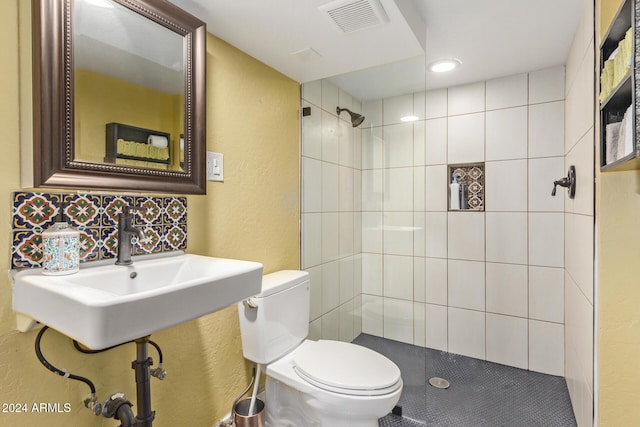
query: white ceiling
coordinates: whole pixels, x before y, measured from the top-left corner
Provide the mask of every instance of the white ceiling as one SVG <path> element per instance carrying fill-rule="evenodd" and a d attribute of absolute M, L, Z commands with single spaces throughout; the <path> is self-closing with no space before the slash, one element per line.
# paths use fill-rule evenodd
<path fill-rule="evenodd" d="M 318 7 L 334 1 L 326 0 L 170 0 L 175 4 L 205 21 L 209 32 L 299 82 L 306 82 L 328 77 L 341 88 L 362 100 L 408 93 L 427 88 L 446 87 L 565 64 L 573 37 L 588 0 L 379 0 L 389 19 L 387 23 L 349 33 L 340 32 Z M 453 57 L 463 61 L 460 68 L 447 75 L 425 74 L 425 65 L 443 57 Z"/>

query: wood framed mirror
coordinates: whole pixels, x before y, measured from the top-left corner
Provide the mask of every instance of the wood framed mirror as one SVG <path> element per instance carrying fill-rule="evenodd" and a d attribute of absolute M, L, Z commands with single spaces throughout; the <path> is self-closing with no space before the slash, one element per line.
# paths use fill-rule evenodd
<path fill-rule="evenodd" d="M 34 171 L 34 186 L 42 187 L 164 192 L 186 194 L 204 194 L 206 190 L 205 168 L 206 102 L 206 27 L 203 22 L 165 0 L 32 0 Z"/>

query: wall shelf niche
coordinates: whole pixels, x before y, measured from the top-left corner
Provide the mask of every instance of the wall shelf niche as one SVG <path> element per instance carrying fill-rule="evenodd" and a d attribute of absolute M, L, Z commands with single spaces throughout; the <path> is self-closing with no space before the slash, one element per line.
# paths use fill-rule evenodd
<path fill-rule="evenodd" d="M 635 33 L 638 7 L 639 0 L 624 0 L 617 12 L 600 46 L 600 165 L 601 171 L 611 171 L 640 170 L 640 151 L 638 133 L 636 126 L 636 117 L 638 113 L 636 76 L 637 72 L 636 62 L 640 56 L 637 51 L 638 44 Z M 612 57 L 613 52 L 617 53 Z"/>

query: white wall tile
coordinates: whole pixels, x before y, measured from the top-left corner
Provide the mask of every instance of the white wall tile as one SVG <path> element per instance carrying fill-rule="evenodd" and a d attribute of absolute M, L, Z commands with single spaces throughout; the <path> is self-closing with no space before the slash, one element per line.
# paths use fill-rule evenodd
<path fill-rule="evenodd" d="M 450 116 L 484 111 L 485 107 L 485 82 L 479 82 L 466 85 L 454 87 L 448 89 L 448 115 Z"/>
<path fill-rule="evenodd" d="M 549 157 L 529 160 L 529 178 L 528 183 L 529 189 L 528 193 L 529 199 L 529 211 L 533 211 L 560 212 L 564 210 L 564 194 L 562 194 L 567 192 L 561 187 L 557 187 L 557 192 L 555 197 L 551 195 L 554 181 L 566 176 L 566 171 L 564 167 L 564 157 Z"/>
<path fill-rule="evenodd" d="M 353 173 L 354 179 L 354 211 L 362 211 L 362 171 L 360 170 L 354 169 Z"/>
<path fill-rule="evenodd" d="M 384 142 L 382 136 L 382 127 L 377 127 L 373 128 L 366 128 L 361 131 L 362 142 L 361 146 L 362 154 L 362 160 L 361 158 L 362 169 L 379 169 L 384 167 Z"/>
<path fill-rule="evenodd" d="M 483 312 L 448 307 L 448 351 L 453 353 L 485 360 L 485 339 L 486 335 L 485 326 L 485 313 Z"/>
<path fill-rule="evenodd" d="M 370 334 L 376 336 L 382 337 L 384 332 L 383 327 L 383 298 L 381 297 L 374 296 L 363 294 L 362 297 L 362 333 Z"/>
<path fill-rule="evenodd" d="M 425 149 L 426 139 L 425 120 L 413 122 L 413 166 L 421 166 L 425 165 Z"/>
<path fill-rule="evenodd" d="M 417 92 L 413 93 L 413 115 L 417 116 L 420 120 L 424 120 L 426 117 L 426 92 Z"/>
<path fill-rule="evenodd" d="M 481 262 L 450 260 L 448 262 L 448 305 L 454 307 L 471 309 L 481 311 L 485 311 L 485 263 Z"/>
<path fill-rule="evenodd" d="M 384 169 L 384 175 L 385 179 L 384 208 L 385 211 L 413 211 L 413 167 L 406 168 Z"/>
<path fill-rule="evenodd" d="M 447 117 L 433 119 L 425 121 L 425 165 L 446 164 L 447 162 Z"/>
<path fill-rule="evenodd" d="M 529 320 L 529 369 L 534 371 L 552 375 L 560 376 L 564 375 L 564 329 L 563 325 L 552 323 Z"/>
<path fill-rule="evenodd" d="M 564 155 L 564 101 L 553 102 L 534 105 L 529 106 L 529 157 L 541 157 L 560 156 Z"/>
<path fill-rule="evenodd" d="M 576 78 L 568 88 L 568 92 L 565 98 L 566 100 L 565 130 L 566 134 L 565 143 L 565 152 L 568 152 L 573 145 L 591 128 L 594 126 L 594 111 L 595 103 L 593 102 L 594 96 L 593 92 L 595 73 L 593 73 L 594 55 L 593 40 L 579 66 L 579 70 L 576 75 Z"/>
<path fill-rule="evenodd" d="M 359 254 L 354 255 L 353 259 L 354 265 L 354 294 L 356 299 L 362 292 L 362 272 L 363 274 L 362 267 L 362 253 L 357 253 Z"/>
<path fill-rule="evenodd" d="M 353 97 L 347 92 L 339 88 L 338 89 L 338 101 L 337 106 L 339 106 L 342 108 L 346 108 L 351 110 L 352 111 L 356 111 L 354 108 L 353 101 Z"/>
<path fill-rule="evenodd" d="M 453 259 L 484 261 L 485 257 L 485 214 L 477 212 L 448 212 L 448 230 L 447 234 L 448 238 L 448 258 Z M 428 250 L 426 255 L 430 256 Z M 429 234 L 427 234 L 427 239 L 429 238 Z M 427 232 L 429 230 L 427 225 Z"/>
<path fill-rule="evenodd" d="M 426 118 L 429 119 L 443 117 L 447 117 L 447 89 L 436 89 L 438 90 L 426 91 Z"/>
<path fill-rule="evenodd" d="M 362 169 L 362 138 L 363 130 L 359 127 L 354 129 L 353 130 L 353 146 L 352 144 L 353 150 L 353 167 L 356 169 Z"/>
<path fill-rule="evenodd" d="M 426 308 L 424 303 L 420 303 L 414 302 L 413 307 L 413 344 L 421 347 L 425 347 L 426 343 Z"/>
<path fill-rule="evenodd" d="M 381 296 L 383 295 L 383 256 L 378 254 L 374 254 L 362 253 L 362 293 L 367 294 Z"/>
<path fill-rule="evenodd" d="M 356 336 L 354 332 L 354 325 L 356 316 L 354 310 L 354 303 L 352 299 L 339 307 L 339 321 L 340 327 L 339 340 L 345 342 L 351 342 Z"/>
<path fill-rule="evenodd" d="M 354 149 L 354 130 L 350 122 L 348 122 L 341 120 L 338 132 L 338 136 L 339 164 L 344 166 L 353 167 L 354 159 L 353 161 Z"/>
<path fill-rule="evenodd" d="M 560 267 L 564 267 L 564 214 L 560 213 L 529 213 L 529 264 L 539 266 Z"/>
<path fill-rule="evenodd" d="M 322 162 L 322 212 L 338 212 L 339 210 L 340 199 L 339 191 L 335 191 L 339 188 L 340 182 L 339 166 L 332 163 Z"/>
<path fill-rule="evenodd" d="M 563 269 L 559 268 L 529 266 L 529 318 L 544 321 L 560 323 L 564 323 L 564 274 Z"/>
<path fill-rule="evenodd" d="M 322 339 L 322 319 L 321 317 L 309 323 L 309 328 L 308 339 L 316 341 Z"/>
<path fill-rule="evenodd" d="M 414 162 L 413 151 L 413 123 L 402 123 L 400 124 L 388 125 L 383 127 L 384 153 L 384 161 L 385 167 L 401 167 L 412 166 Z"/>
<path fill-rule="evenodd" d="M 302 214 L 302 268 L 304 269 L 321 264 L 322 262 L 322 214 L 316 213 L 306 214 Z"/>
<path fill-rule="evenodd" d="M 322 209 L 322 162 L 311 158 L 303 157 L 302 160 L 303 184 L 302 195 L 302 212 L 320 212 Z"/>
<path fill-rule="evenodd" d="M 590 303 L 593 304 L 594 300 L 594 287 L 593 264 L 594 242 L 593 237 L 594 231 L 593 216 L 570 214 L 565 214 L 565 232 L 566 240 L 564 256 L 566 270 L 577 284 Z"/>
<path fill-rule="evenodd" d="M 317 80 L 309 82 L 302 84 L 302 95 L 303 99 L 319 107 L 321 106 L 322 92 L 322 80 Z"/>
<path fill-rule="evenodd" d="M 322 312 L 324 314 L 338 307 L 340 300 L 340 265 L 339 261 L 332 261 L 322 265 Z"/>
<path fill-rule="evenodd" d="M 527 213 L 505 212 L 487 212 L 486 217 L 486 257 L 487 261 L 504 263 L 523 264 L 527 264 Z"/>
<path fill-rule="evenodd" d="M 383 308 L 384 324 L 384 337 L 393 340 L 413 344 L 413 302 L 400 300 L 389 298 L 384 298 Z"/>
<path fill-rule="evenodd" d="M 338 193 L 339 199 L 338 206 L 340 212 L 352 212 L 354 209 L 354 177 L 353 168 L 341 166 L 338 168 L 339 178 Z M 335 187 L 334 192 L 335 194 Z"/>
<path fill-rule="evenodd" d="M 448 296 L 448 268 L 446 259 L 432 258 L 426 258 L 424 262 L 425 280 L 424 284 L 425 288 L 424 292 L 425 294 L 424 301 L 432 304 L 447 305 Z"/>
<path fill-rule="evenodd" d="M 322 266 L 318 266 L 305 269 L 309 273 L 310 285 L 310 316 L 309 320 L 312 321 L 318 318 L 322 315 L 322 289 L 323 285 L 322 278 Z"/>
<path fill-rule="evenodd" d="M 363 252 L 379 253 L 383 253 L 383 214 L 380 212 L 362 212 L 362 248 Z"/>
<path fill-rule="evenodd" d="M 384 255 L 384 296 L 387 297 L 412 301 L 413 299 L 413 257 L 407 256 Z"/>
<path fill-rule="evenodd" d="M 362 103 L 362 113 L 365 117 L 365 120 L 361 126 L 365 128 L 372 126 L 382 126 L 383 120 L 383 101 L 380 99 L 376 100 L 366 101 Z"/>
<path fill-rule="evenodd" d="M 362 170 L 362 211 L 381 211 L 383 207 L 384 186 L 383 177 L 383 170 L 379 169 L 375 169 L 371 170 Z"/>
<path fill-rule="evenodd" d="M 339 258 L 339 213 L 322 213 L 322 262 L 329 262 Z"/>
<path fill-rule="evenodd" d="M 325 79 L 321 81 L 322 89 L 321 87 L 322 95 L 322 109 L 331 112 L 335 115 L 336 108 L 339 104 L 339 90 L 337 86 L 336 86 L 328 80 Z"/>
<path fill-rule="evenodd" d="M 447 211 L 448 205 L 448 186 L 447 165 L 437 165 L 435 166 L 427 166 L 425 169 L 425 186 L 426 192 L 425 209 L 428 211 Z"/>
<path fill-rule="evenodd" d="M 467 115 L 448 117 L 448 163 L 453 164 L 459 163 L 480 162 L 485 161 L 485 117 L 484 113 L 467 114 Z"/>
<path fill-rule="evenodd" d="M 401 123 L 401 118 L 406 116 L 413 115 L 414 108 L 413 101 L 413 95 L 404 95 L 383 99 L 383 125 L 386 126 Z"/>
<path fill-rule="evenodd" d="M 301 121 L 302 131 L 302 145 L 301 143 L 302 156 L 311 157 L 319 160 L 322 159 L 322 113 L 319 107 L 303 101 L 303 107 L 309 107 L 311 110 L 311 116 L 302 117 Z"/>
<path fill-rule="evenodd" d="M 339 257 L 346 257 L 354 255 L 354 233 L 353 212 L 344 212 L 339 214 Z"/>
<path fill-rule="evenodd" d="M 485 205 L 487 212 L 496 211 L 521 211 L 523 212 L 527 210 L 527 160 L 523 159 L 521 160 L 498 161 L 488 162 L 485 165 Z"/>
<path fill-rule="evenodd" d="M 527 319 L 487 313 L 486 318 L 486 356 L 487 360 L 523 369 L 527 369 L 528 365 Z"/>
<path fill-rule="evenodd" d="M 413 185 L 414 211 L 425 211 L 425 205 L 425 167 L 421 166 L 419 167 L 413 167 L 413 176 L 414 180 Z"/>
<path fill-rule="evenodd" d="M 563 172 L 560 176 L 566 176 L 570 165 L 574 165 L 576 169 L 576 180 L 577 186 L 574 200 L 569 198 L 566 188 L 562 193 L 565 204 L 565 211 L 580 214 L 593 216 L 594 212 L 594 186 L 588 184 L 593 181 L 594 175 L 593 169 L 594 161 L 594 130 L 590 129 L 581 139 L 578 143 L 574 145 L 565 158 L 565 162 Z"/>
<path fill-rule="evenodd" d="M 439 305 L 426 304 L 425 309 L 425 320 L 426 324 L 425 329 L 425 345 L 426 347 L 443 351 L 448 351 L 448 328 L 447 307 Z"/>
<path fill-rule="evenodd" d="M 486 160 L 496 160 L 523 159 L 527 157 L 527 147 L 528 131 L 527 133 L 528 108 L 525 106 L 490 111 L 486 113 Z"/>
<path fill-rule="evenodd" d="M 447 258 L 447 212 L 425 212 L 425 256 L 432 257 Z"/>
<path fill-rule="evenodd" d="M 385 254 L 405 255 L 409 256 L 413 256 L 413 233 L 414 235 L 413 222 L 414 218 L 412 212 L 385 212 L 383 221 L 384 225 L 383 246 L 383 250 Z"/>
<path fill-rule="evenodd" d="M 354 316 L 355 314 L 354 323 L 354 336 L 356 337 L 362 333 L 362 296 L 360 295 L 353 299 L 354 305 Z"/>
<path fill-rule="evenodd" d="M 340 126 L 340 120 L 335 115 L 323 110 L 321 114 L 322 118 L 322 160 L 326 162 L 337 163 L 339 162 L 339 138 L 338 138 Z"/>
<path fill-rule="evenodd" d="M 492 110 L 506 108 L 517 106 L 527 105 L 528 97 L 528 75 L 525 73 L 495 79 L 486 81 L 486 110 Z"/>
<path fill-rule="evenodd" d="M 414 263 L 413 270 L 414 281 L 413 286 L 413 300 L 419 302 L 425 302 L 426 282 L 426 259 L 423 257 L 414 257 L 413 259 Z"/>
<path fill-rule="evenodd" d="M 425 212 L 414 212 L 413 217 L 413 255 L 417 257 L 425 257 Z"/>
<path fill-rule="evenodd" d="M 554 101 L 560 100 L 564 100 L 564 93 L 565 73 L 564 66 L 558 66 L 529 73 L 529 103 L 531 104 Z"/>
<path fill-rule="evenodd" d="M 526 265 L 520 265 L 496 263 L 486 263 L 486 311 L 494 313 L 515 316 L 526 318 L 528 314 L 528 269 Z"/>
<path fill-rule="evenodd" d="M 340 314 L 338 308 L 327 313 L 322 316 L 322 339 L 327 340 L 340 340 Z"/>

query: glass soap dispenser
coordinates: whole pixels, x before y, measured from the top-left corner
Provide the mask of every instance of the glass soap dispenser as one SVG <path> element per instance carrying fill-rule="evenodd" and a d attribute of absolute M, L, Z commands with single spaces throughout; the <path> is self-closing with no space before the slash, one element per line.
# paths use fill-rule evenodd
<path fill-rule="evenodd" d="M 64 215 L 64 204 L 60 209 L 58 220 L 56 223 L 42 233 L 42 244 L 43 250 L 42 273 L 46 275 L 65 275 L 75 273 L 79 271 L 79 239 L 80 235 L 79 231 L 71 227 L 66 221 Z"/>

